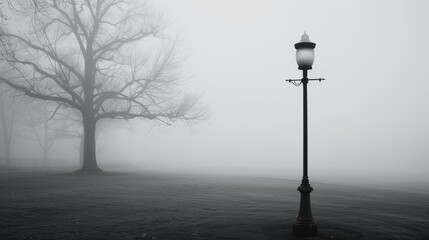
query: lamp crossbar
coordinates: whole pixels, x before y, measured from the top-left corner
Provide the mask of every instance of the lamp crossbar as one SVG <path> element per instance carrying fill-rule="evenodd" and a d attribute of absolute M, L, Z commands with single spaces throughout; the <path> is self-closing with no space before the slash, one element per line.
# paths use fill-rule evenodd
<path fill-rule="evenodd" d="M 287 79 L 284 81 L 290 82 L 288 83 L 295 82 L 300 82 L 304 79 Z M 318 82 L 325 80 L 325 78 L 315 78 L 313 79 L 307 79 L 307 81 L 320 81 Z"/>

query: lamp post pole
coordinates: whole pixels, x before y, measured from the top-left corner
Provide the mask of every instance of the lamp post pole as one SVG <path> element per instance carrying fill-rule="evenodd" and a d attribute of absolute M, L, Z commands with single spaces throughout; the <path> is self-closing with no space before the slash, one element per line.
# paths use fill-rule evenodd
<path fill-rule="evenodd" d="M 308 122 L 307 97 L 307 86 L 308 82 L 307 73 L 307 69 L 304 69 L 303 72 L 302 85 L 303 83 L 303 179 L 308 179 L 308 127 L 307 129 Z"/>
<path fill-rule="evenodd" d="M 300 207 L 298 216 L 293 226 L 293 234 L 299 236 L 317 236 L 318 227 L 312 216 L 310 198 L 310 194 L 313 190 L 309 182 L 308 173 L 308 127 L 307 92 L 307 85 L 309 81 L 315 80 L 322 81 L 322 78 L 316 79 L 308 79 L 307 74 L 307 70 L 312 69 L 312 65 L 314 60 L 314 52 L 315 44 L 309 41 L 308 35 L 305 32 L 300 42 L 294 45 L 297 50 L 296 56 L 299 69 L 303 71 L 303 75 L 302 79 L 291 79 L 285 80 L 294 83 L 298 82 L 303 85 L 303 174 L 302 181 L 297 190 L 301 193 L 300 202 Z"/>

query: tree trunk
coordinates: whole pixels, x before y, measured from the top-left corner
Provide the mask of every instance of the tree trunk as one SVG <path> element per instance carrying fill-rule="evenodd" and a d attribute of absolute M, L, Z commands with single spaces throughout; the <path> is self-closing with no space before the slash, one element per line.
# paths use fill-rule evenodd
<path fill-rule="evenodd" d="M 48 147 L 44 147 L 43 150 L 43 163 L 44 167 L 48 167 L 49 165 L 49 149 Z"/>
<path fill-rule="evenodd" d="M 42 145 L 43 147 L 43 163 L 45 167 L 48 167 L 49 165 L 49 134 L 48 127 L 49 129 L 48 122 L 49 121 L 45 121 L 44 124 L 44 136 L 43 141 L 44 141 Z"/>
<path fill-rule="evenodd" d="M 6 137 L 4 138 L 5 142 L 5 156 L 4 154 L 5 158 L 5 165 L 7 168 L 11 167 L 11 155 L 10 157 L 11 142 L 9 138 Z"/>
<path fill-rule="evenodd" d="M 83 117 L 84 139 L 84 143 L 83 162 L 82 167 L 79 172 L 98 172 L 102 171 L 98 167 L 96 160 L 96 144 L 95 137 L 96 123 L 93 117 L 89 117 L 84 115 Z"/>
<path fill-rule="evenodd" d="M 81 135 L 80 139 L 79 154 L 79 162 L 78 166 L 82 167 L 83 166 L 84 152 L 84 135 Z"/>
<path fill-rule="evenodd" d="M 5 112 L 3 101 L 0 100 L 0 110 L 1 118 L 0 118 L 2 126 L 2 132 L 4 144 L 4 148 L 5 154 L 4 152 L 5 162 L 5 166 L 7 167 L 11 167 L 11 161 L 10 157 L 11 141 L 11 134 L 10 136 L 11 131 L 10 127 L 14 125 L 9 124 L 6 117 L 6 110 Z"/>
<path fill-rule="evenodd" d="M 83 85 L 84 99 L 84 104 L 82 112 L 83 125 L 84 131 L 84 144 L 83 163 L 80 172 L 98 172 L 103 171 L 98 168 L 96 160 L 96 140 L 95 136 L 96 130 L 96 124 L 94 108 L 94 100 L 95 78 L 95 72 L 96 66 L 94 60 L 93 43 L 93 39 L 88 39 L 86 45 L 87 45 L 86 52 L 84 57 L 85 63 L 85 81 Z"/>

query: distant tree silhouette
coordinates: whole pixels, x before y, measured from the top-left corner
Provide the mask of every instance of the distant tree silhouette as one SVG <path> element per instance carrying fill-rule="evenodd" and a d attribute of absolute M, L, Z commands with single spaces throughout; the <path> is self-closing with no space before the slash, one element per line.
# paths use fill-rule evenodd
<path fill-rule="evenodd" d="M 7 16 L 4 12 L 3 7 L 4 7 L 4 3 L 2 2 L 0 2 L 0 23 L 4 23 L 7 19 Z"/>
<path fill-rule="evenodd" d="M 52 104 L 47 104 L 40 101 L 30 103 L 30 108 L 27 113 L 25 117 L 27 128 L 31 133 L 21 130 L 24 134 L 21 133 L 21 137 L 36 141 L 41 149 L 43 154 L 43 166 L 50 166 L 50 158 L 49 154 L 51 149 L 56 142 L 61 139 L 68 139 L 75 138 L 75 134 L 77 133 L 76 127 L 74 122 L 70 121 L 53 119 L 52 109 L 50 110 Z"/>
<path fill-rule="evenodd" d="M 17 9 L 0 32 L 0 37 L 2 60 L 7 62 L 9 67 L 8 75 L 0 74 L 0 81 L 30 97 L 58 103 L 57 110 L 63 108 L 74 108 L 81 113 L 84 137 L 84 149 L 82 171 L 89 172 L 100 171 L 96 159 L 96 139 L 95 135 L 97 123 L 102 119 L 126 119 L 139 118 L 159 121 L 165 124 L 171 124 L 177 120 L 196 121 L 205 119 L 206 115 L 204 109 L 197 108 L 198 99 L 181 94 L 177 89 L 183 78 L 180 68 L 180 60 L 177 55 L 178 48 L 175 39 L 168 38 L 160 15 L 150 11 L 142 1 L 116 0 L 60 0 L 22 1 L 16 0 L 12 9 Z"/>
<path fill-rule="evenodd" d="M 0 85 L 0 130 L 2 146 L 1 148 L 4 152 L 2 157 L 4 157 L 6 167 L 11 167 L 11 149 L 15 126 L 18 117 L 18 113 L 17 104 L 14 103 L 15 99 L 12 92 Z"/>

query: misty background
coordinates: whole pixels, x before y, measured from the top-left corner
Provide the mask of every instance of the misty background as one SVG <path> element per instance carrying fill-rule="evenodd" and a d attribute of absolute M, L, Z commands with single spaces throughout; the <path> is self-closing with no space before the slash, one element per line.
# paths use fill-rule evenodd
<path fill-rule="evenodd" d="M 302 89 L 283 81 L 289 78 L 301 78 L 301 72 L 297 68 L 294 45 L 305 31 L 316 45 L 313 69 L 309 73 L 310 78 L 327 78 L 322 82 L 311 82 L 308 89 L 309 119 L 309 177 L 314 182 L 375 182 L 379 183 L 418 182 L 428 183 L 429 129 L 429 86 L 427 74 L 429 50 L 426 45 L 429 41 L 429 4 L 425 1 L 299 1 L 243 1 L 160 0 L 151 2 L 152 7 L 162 12 L 169 23 L 169 31 L 179 34 L 185 66 L 184 70 L 190 76 L 182 88 L 187 92 L 200 94 L 203 105 L 210 107 L 210 120 L 191 126 L 180 124 L 170 127 L 143 120 L 126 121 L 104 129 L 98 139 L 98 163 L 104 169 L 146 170 L 262 176 L 300 180 L 302 173 Z M 12 156 L 21 160 L 13 165 L 29 167 L 43 167 L 43 153 L 35 141 L 17 136 L 13 143 Z M 50 153 L 50 166 L 78 166 L 78 141 L 74 139 L 63 139 L 54 143 Z"/>

